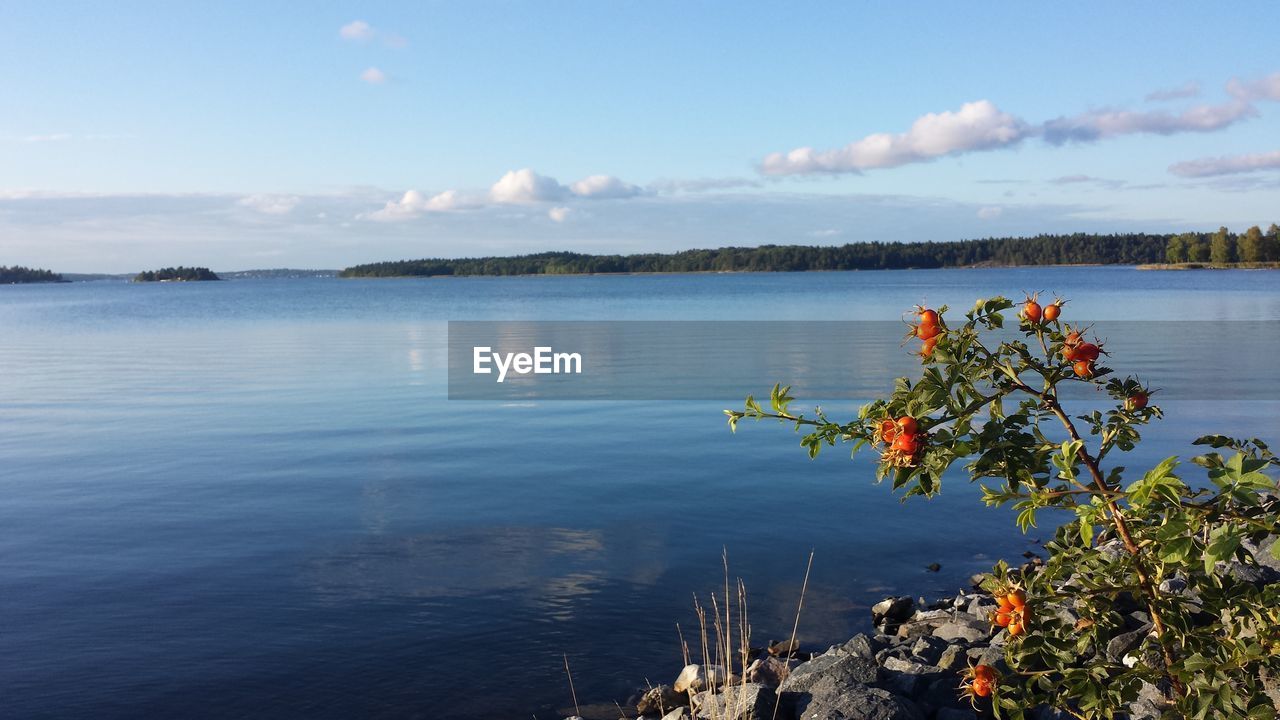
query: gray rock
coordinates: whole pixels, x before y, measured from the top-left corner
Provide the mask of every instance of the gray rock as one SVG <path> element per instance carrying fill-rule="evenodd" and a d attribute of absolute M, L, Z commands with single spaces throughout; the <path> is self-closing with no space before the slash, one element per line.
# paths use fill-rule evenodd
<path fill-rule="evenodd" d="M 874 658 L 878 651 L 886 647 L 886 643 L 876 638 L 872 638 L 864 634 L 858 634 L 838 648 L 848 654 L 869 659 Z"/>
<path fill-rule="evenodd" d="M 919 638 L 911 648 L 912 656 L 925 664 L 936 665 L 944 652 L 951 646 L 947 641 L 939 637 L 931 637 L 927 636 Z"/>
<path fill-rule="evenodd" d="M 1188 583 L 1184 578 L 1175 576 L 1168 578 L 1161 582 L 1159 589 L 1162 594 L 1171 595 L 1181 595 L 1187 591 Z"/>
<path fill-rule="evenodd" d="M 914 601 L 909 597 L 889 597 L 872 606 L 871 610 L 874 624 L 878 625 L 900 623 L 910 618 L 914 607 Z"/>
<path fill-rule="evenodd" d="M 968 665 L 968 659 L 967 650 L 964 646 L 958 645 L 948 645 L 941 654 L 934 664 L 945 670 L 957 671 L 962 669 Z"/>
<path fill-rule="evenodd" d="M 989 621 L 991 615 L 998 608 L 998 604 L 996 600 L 989 596 L 976 596 L 970 602 L 967 607 L 968 614 L 980 621 L 986 622 Z"/>
<path fill-rule="evenodd" d="M 661 720 L 692 720 L 688 707 L 680 707 L 662 716 Z"/>
<path fill-rule="evenodd" d="M 878 652 L 875 659 L 878 664 L 883 665 L 886 659 L 892 657 L 904 660 L 910 658 L 910 648 L 906 645 L 902 644 L 898 644 L 886 648 Z"/>
<path fill-rule="evenodd" d="M 884 683 L 896 690 L 898 695 L 915 696 L 945 672 L 941 668 L 934 666 L 891 657 L 886 659 L 884 666 L 886 677 Z"/>
<path fill-rule="evenodd" d="M 1096 547 L 1096 551 L 1101 553 L 1113 560 L 1120 558 L 1128 554 L 1128 552 L 1125 548 L 1123 541 L 1116 539 L 1102 544 Z"/>
<path fill-rule="evenodd" d="M 721 666 L 716 665 L 705 668 L 701 665 L 695 664 L 690 664 L 683 669 L 673 684 L 673 689 L 678 693 L 685 693 L 689 691 L 697 692 L 708 688 L 708 680 L 712 688 L 720 684 L 726 679 L 726 670 Z"/>
<path fill-rule="evenodd" d="M 1258 565 L 1270 568 L 1275 571 L 1280 572 L 1280 559 L 1272 554 L 1273 546 L 1280 541 L 1280 536 L 1273 535 L 1268 537 L 1256 544 L 1250 541 L 1243 542 L 1242 545 L 1254 558 Z"/>
<path fill-rule="evenodd" d="M 954 623 L 948 623 L 935 628 L 932 636 L 949 641 L 962 640 L 967 643 L 971 643 L 987 639 L 990 633 L 986 630 L 978 628 L 968 624 Z"/>
<path fill-rule="evenodd" d="M 768 653 L 773 656 L 779 656 L 786 657 L 795 655 L 799 650 L 799 641 L 789 639 L 787 640 L 774 643 L 769 646 Z"/>
<path fill-rule="evenodd" d="M 670 686 L 663 684 L 647 690 L 636 703 L 636 710 L 639 715 L 660 715 L 678 707 L 688 705 L 689 701 L 687 694 L 677 692 Z"/>
<path fill-rule="evenodd" d="M 951 610 L 943 609 L 932 609 L 930 610 L 923 610 L 916 613 L 910 619 L 913 621 L 926 621 L 931 620 L 940 623 L 950 621 L 954 619 L 954 614 Z"/>
<path fill-rule="evenodd" d="M 1003 661 L 1004 657 L 1004 652 L 1003 647 L 991 646 L 983 648 L 981 647 L 969 649 L 967 654 L 974 664 L 983 664 L 995 666 Z"/>
<path fill-rule="evenodd" d="M 841 684 L 828 676 L 811 688 L 810 693 L 797 704 L 799 720 L 924 720 L 924 715 L 914 703 L 894 695 L 885 690 L 858 685 Z"/>
<path fill-rule="evenodd" d="M 920 637 L 931 635 L 934 629 L 939 623 L 930 620 L 918 621 L 913 621 L 902 623 L 898 628 L 897 637 L 901 640 L 912 641 Z"/>
<path fill-rule="evenodd" d="M 792 659 L 786 659 L 775 657 L 762 657 L 753 661 L 747 669 L 745 678 L 748 683 L 759 683 L 771 687 L 778 687 L 789 675 L 792 670 L 799 665 L 799 661 Z"/>
<path fill-rule="evenodd" d="M 831 655 L 821 655 L 794 668 L 778 689 L 779 693 L 798 693 L 807 692 L 822 679 L 829 678 L 844 684 L 868 684 L 876 682 L 880 679 L 880 668 L 873 659 L 841 653 Z"/>
<path fill-rule="evenodd" d="M 1113 662 L 1121 662 L 1124 657 L 1139 647 L 1150 631 L 1151 626 L 1147 625 L 1134 630 L 1113 636 L 1106 646 L 1106 656 Z"/>
<path fill-rule="evenodd" d="M 1214 570 L 1220 575 L 1228 575 L 1237 581 L 1249 583 L 1258 586 L 1280 582 L 1280 572 L 1268 566 L 1245 564 L 1235 559 L 1228 562 L 1219 562 Z"/>
<path fill-rule="evenodd" d="M 770 720 L 773 716 L 776 699 L 773 689 L 758 683 L 748 683 L 728 686 L 720 693 L 703 692 L 696 696 L 696 717 L 718 720 Z"/>
<path fill-rule="evenodd" d="M 1263 691 L 1272 702 L 1277 711 L 1280 711 L 1280 676 L 1273 675 L 1264 668 L 1260 673 Z"/>

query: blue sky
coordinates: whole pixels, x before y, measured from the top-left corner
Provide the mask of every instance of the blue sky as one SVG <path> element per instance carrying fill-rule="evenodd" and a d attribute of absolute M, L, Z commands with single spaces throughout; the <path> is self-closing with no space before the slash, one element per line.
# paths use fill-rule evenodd
<path fill-rule="evenodd" d="M 81 3 L 16 1 L 0 7 L 0 264 L 22 263 L 66 271 L 127 271 L 182 262 L 226 269 L 285 266 L 332 267 L 389 258 L 497 254 L 555 249 L 622 252 L 739 244 L 948 239 L 1037 232 L 1238 227 L 1280 220 L 1280 7 L 1273 3 L 1129 5 L 1000 5 L 840 3 L 790 5 L 698 2 L 236 3 Z"/>

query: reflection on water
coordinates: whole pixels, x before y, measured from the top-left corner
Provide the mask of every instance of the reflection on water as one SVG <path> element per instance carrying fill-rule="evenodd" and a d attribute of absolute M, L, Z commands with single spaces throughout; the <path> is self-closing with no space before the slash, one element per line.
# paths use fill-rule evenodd
<path fill-rule="evenodd" d="M 384 598 L 461 597 L 516 590 L 529 591 L 541 598 L 548 588 L 586 588 L 590 579 L 600 577 L 604 547 L 601 532 L 554 528 L 480 527 L 445 534 L 381 537 L 371 535 L 359 538 L 353 545 L 311 561 L 302 580 L 327 603 Z"/>
<path fill-rule="evenodd" d="M 645 678 L 667 680 L 681 657 L 675 624 L 693 627 L 692 598 L 721 589 L 721 551 L 749 590 L 753 632 L 763 641 L 789 635 L 808 552 L 817 553 L 799 633 L 807 644 L 831 643 L 866 625 L 866 606 L 888 593 L 939 594 L 957 589 L 971 573 L 1034 546 L 960 478 L 949 478 L 936 501 L 904 504 L 871 482 L 871 466 L 836 451 L 810 462 L 786 428 L 748 423 L 730 436 L 719 411 L 769 387 L 742 387 L 720 400 L 650 402 L 450 402 L 445 399 L 447 320 L 767 320 L 892 318 L 917 301 L 967 307 L 975 296 L 1040 287 L 1067 295 L 1077 316 L 1113 320 L 1138 305 L 1157 318 L 1280 320 L 1280 295 L 1269 273 L 1143 273 L 1121 268 L 663 277 L 459 279 L 427 282 L 249 281 L 196 285 L 86 284 L 0 288 L 0 657 L 0 716 L 73 718 L 148 717 L 526 717 L 568 704 L 561 653 L 570 655 L 580 698 L 621 699 Z M 1280 438 L 1280 402 L 1206 399 L 1168 393 L 1168 417 L 1124 463 L 1135 469 L 1188 449 L 1188 441 L 1207 430 Z M 1148 379 L 1166 388 L 1196 387 L 1230 334 L 1203 348 L 1181 332 L 1150 353 Z M 1268 356 L 1240 358 L 1252 368 L 1219 380 L 1245 387 L 1272 374 Z M 801 368 L 810 358 L 779 348 L 761 366 Z M 823 404 L 835 418 L 856 412 L 856 398 Z"/>

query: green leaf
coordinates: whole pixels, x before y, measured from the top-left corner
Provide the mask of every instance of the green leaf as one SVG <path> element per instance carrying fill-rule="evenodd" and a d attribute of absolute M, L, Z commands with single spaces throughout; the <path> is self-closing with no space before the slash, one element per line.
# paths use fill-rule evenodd
<path fill-rule="evenodd" d="M 1162 561 L 1169 563 L 1184 563 L 1193 551 L 1195 546 L 1194 539 L 1188 536 L 1182 536 L 1166 541 L 1159 546 L 1159 556 Z"/>
<path fill-rule="evenodd" d="M 1091 547 L 1094 534 L 1093 524 L 1089 521 L 1082 519 L 1079 524 L 1079 533 L 1083 544 L 1087 547 Z"/>

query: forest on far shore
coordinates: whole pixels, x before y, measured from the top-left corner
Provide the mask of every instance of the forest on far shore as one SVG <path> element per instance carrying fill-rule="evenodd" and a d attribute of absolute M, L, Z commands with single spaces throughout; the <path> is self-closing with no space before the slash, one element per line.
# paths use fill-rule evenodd
<path fill-rule="evenodd" d="M 1280 226 L 1272 222 L 1265 234 L 1258 225 L 1251 227 L 1239 235 L 1232 233 L 1225 226 L 1212 233 L 1186 233 L 1170 236 L 1166 246 L 1165 261 L 1169 263 L 1210 263 L 1216 265 L 1225 265 L 1237 263 L 1264 263 L 1280 261 Z"/>
<path fill-rule="evenodd" d="M 0 266 L 0 284 L 50 283 L 66 282 L 62 276 L 49 270 L 28 268 L 14 265 L 16 266 Z"/>
<path fill-rule="evenodd" d="M 520 256 L 388 261 L 354 266 L 343 270 L 340 277 L 383 277 L 623 273 L 748 272 L 933 268 L 979 266 L 1034 266 L 1038 265 L 1196 263 L 1280 262 L 1280 229 L 1273 223 L 1265 234 L 1256 226 L 1237 236 L 1224 228 L 1214 233 L 1149 234 L 1044 234 L 1031 237 L 1005 237 L 943 242 L 864 242 L 833 246 L 771 245 L 624 255 L 598 255 L 570 252 L 547 252 Z"/>

